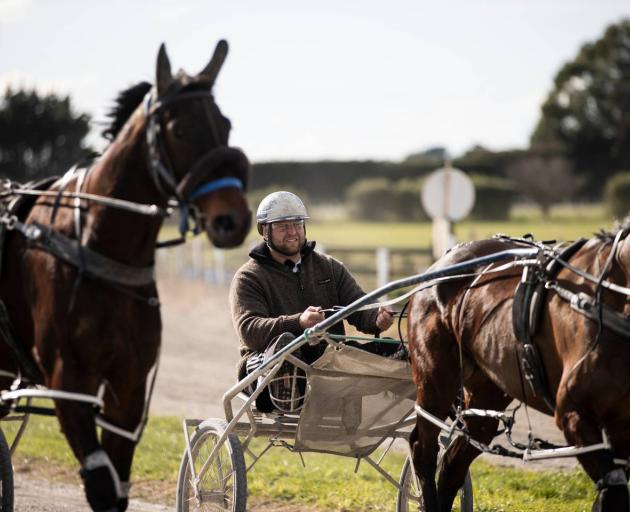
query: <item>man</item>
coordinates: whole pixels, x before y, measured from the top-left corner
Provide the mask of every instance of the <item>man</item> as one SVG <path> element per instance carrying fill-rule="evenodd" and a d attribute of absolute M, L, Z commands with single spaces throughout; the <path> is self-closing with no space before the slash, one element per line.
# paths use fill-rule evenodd
<path fill-rule="evenodd" d="M 264 240 L 249 253 L 250 260 L 237 271 L 230 289 L 230 304 L 234 326 L 240 338 L 242 359 L 239 373 L 240 379 L 253 371 L 262 364 L 265 351 L 274 344 L 282 342 L 283 347 L 307 328 L 314 326 L 325 318 L 324 310 L 337 306 L 348 305 L 365 294 L 342 263 L 330 257 L 314 251 L 315 242 L 307 242 L 305 221 L 309 218 L 305 206 L 298 196 L 290 192 L 280 191 L 266 196 L 259 205 L 257 212 L 257 227 Z M 393 322 L 392 313 L 382 308 L 353 313 L 347 320 L 362 332 L 376 334 L 389 328 Z M 320 356 L 324 347 L 303 346 L 298 356 L 310 363 Z M 341 322 L 328 331 L 339 334 L 344 334 Z"/>

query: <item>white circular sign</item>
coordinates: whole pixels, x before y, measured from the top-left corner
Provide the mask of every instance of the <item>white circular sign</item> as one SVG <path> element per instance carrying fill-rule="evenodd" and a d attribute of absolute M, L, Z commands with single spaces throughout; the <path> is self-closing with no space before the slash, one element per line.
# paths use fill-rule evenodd
<path fill-rule="evenodd" d="M 462 219 L 469 214 L 474 204 L 475 196 L 474 186 L 471 180 L 465 173 L 458 169 L 450 167 L 444 167 L 432 172 L 425 181 L 421 193 L 422 206 L 432 219 L 438 218 L 453 221 Z"/>

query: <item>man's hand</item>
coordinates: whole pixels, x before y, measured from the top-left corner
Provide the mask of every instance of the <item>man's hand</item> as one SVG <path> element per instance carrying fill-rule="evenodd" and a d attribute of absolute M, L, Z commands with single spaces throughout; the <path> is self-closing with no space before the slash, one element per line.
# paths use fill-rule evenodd
<path fill-rule="evenodd" d="M 376 325 L 381 332 L 386 330 L 393 324 L 393 320 L 394 312 L 380 306 L 377 313 L 376 321 Z"/>
<path fill-rule="evenodd" d="M 311 327 L 324 320 L 325 316 L 323 312 L 321 307 L 315 306 L 309 306 L 300 316 L 299 321 L 300 327 L 303 329 Z"/>

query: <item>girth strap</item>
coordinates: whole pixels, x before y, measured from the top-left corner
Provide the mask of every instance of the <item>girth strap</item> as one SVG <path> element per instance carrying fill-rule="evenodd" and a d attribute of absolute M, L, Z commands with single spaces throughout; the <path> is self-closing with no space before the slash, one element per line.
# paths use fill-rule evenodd
<path fill-rule="evenodd" d="M 46 251 L 78 268 L 82 268 L 87 275 L 122 285 L 131 287 L 148 285 L 154 283 L 154 266 L 142 267 L 137 267 L 122 263 L 105 256 L 85 246 L 81 246 L 78 241 L 70 238 L 59 232 L 37 223 L 32 223 L 30 233 L 27 237 L 29 245 Z"/>

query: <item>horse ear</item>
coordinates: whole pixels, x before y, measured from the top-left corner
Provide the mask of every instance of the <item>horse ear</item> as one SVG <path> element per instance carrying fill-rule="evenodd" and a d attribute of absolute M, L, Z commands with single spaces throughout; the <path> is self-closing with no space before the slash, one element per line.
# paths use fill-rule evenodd
<path fill-rule="evenodd" d="M 213 55 L 210 61 L 207 65 L 197 76 L 198 80 L 213 84 L 224 62 L 228 52 L 228 43 L 224 40 L 220 40 L 217 44 Z"/>
<path fill-rule="evenodd" d="M 173 81 L 173 76 L 172 76 L 170 63 L 166 51 L 165 44 L 162 43 L 159 50 L 156 69 L 156 81 L 158 97 L 161 97 L 169 87 Z"/>

